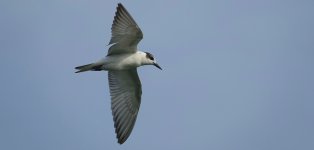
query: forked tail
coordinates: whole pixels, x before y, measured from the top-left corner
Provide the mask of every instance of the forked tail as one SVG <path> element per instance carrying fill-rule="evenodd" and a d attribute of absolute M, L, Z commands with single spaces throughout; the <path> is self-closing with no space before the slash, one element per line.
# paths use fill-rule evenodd
<path fill-rule="evenodd" d="M 79 70 L 74 73 L 78 73 L 88 71 L 100 71 L 101 69 L 101 65 L 95 64 L 96 63 L 93 63 L 89 64 L 76 67 L 75 68 L 75 69 Z"/>

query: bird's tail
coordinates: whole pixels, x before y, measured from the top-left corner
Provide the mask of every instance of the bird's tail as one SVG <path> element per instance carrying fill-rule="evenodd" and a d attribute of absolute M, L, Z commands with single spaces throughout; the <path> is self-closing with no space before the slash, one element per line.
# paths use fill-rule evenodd
<path fill-rule="evenodd" d="M 91 63 L 91 64 L 84 65 L 76 67 L 74 68 L 78 70 L 74 73 L 78 73 L 88 71 L 100 71 L 101 69 L 101 65 L 95 63 Z"/>

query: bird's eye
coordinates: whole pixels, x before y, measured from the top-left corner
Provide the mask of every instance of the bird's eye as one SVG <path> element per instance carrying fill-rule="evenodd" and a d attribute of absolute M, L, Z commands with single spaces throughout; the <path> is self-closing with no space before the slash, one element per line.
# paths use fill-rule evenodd
<path fill-rule="evenodd" d="M 154 56 L 150 53 L 146 52 L 146 57 L 149 59 L 154 61 Z"/>

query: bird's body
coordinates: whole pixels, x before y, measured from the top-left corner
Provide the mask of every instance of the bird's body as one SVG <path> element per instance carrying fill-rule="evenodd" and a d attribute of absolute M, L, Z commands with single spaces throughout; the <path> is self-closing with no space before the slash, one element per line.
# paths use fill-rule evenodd
<path fill-rule="evenodd" d="M 84 71 L 94 70 L 94 71 L 107 70 L 126 70 L 136 68 L 143 65 L 147 65 L 148 64 L 146 61 L 146 53 L 141 51 L 137 51 L 136 53 L 128 53 L 124 54 L 110 55 L 103 58 L 99 60 L 94 63 L 89 65 L 89 67 L 85 67 L 84 69 L 86 69 Z M 79 72 L 83 72 L 83 71 L 79 71 Z M 82 66 L 77 67 L 78 68 Z"/>
<path fill-rule="evenodd" d="M 107 56 L 93 63 L 76 67 L 77 73 L 88 71 L 101 71 L 103 70 L 108 71 L 108 77 L 111 99 L 111 106 L 118 142 L 118 143 L 123 144 L 127 139 L 131 133 L 134 126 L 140 105 L 141 102 L 142 88 L 137 72 L 137 67 L 145 65 L 153 65 L 160 69 L 162 68 L 156 63 L 156 61 L 151 53 L 139 51 L 138 52 L 137 45 L 143 37 L 143 33 L 142 32 L 134 20 L 121 3 L 119 3 L 117 9 L 112 26 L 112 36 L 109 44 L 112 44 L 108 51 Z"/>

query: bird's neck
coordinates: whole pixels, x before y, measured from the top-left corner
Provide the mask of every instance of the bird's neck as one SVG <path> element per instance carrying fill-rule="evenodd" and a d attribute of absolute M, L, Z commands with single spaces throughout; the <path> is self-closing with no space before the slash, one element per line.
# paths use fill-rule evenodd
<path fill-rule="evenodd" d="M 140 61 L 141 66 L 144 65 L 148 65 L 149 64 L 148 60 L 147 62 L 146 53 L 141 51 L 137 51 L 137 54 L 136 54 Z"/>

